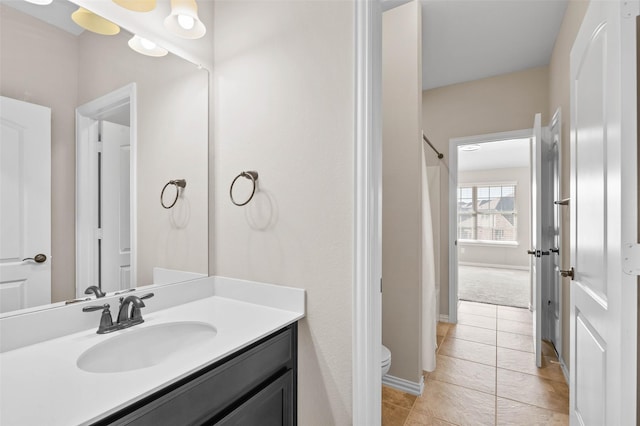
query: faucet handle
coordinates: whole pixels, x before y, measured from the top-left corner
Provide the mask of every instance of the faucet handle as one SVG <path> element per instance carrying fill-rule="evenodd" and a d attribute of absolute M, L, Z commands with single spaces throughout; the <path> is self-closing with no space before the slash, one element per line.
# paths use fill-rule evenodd
<path fill-rule="evenodd" d="M 153 297 L 154 295 L 154 293 L 149 293 L 145 295 L 138 297 L 141 299 L 148 299 Z"/>
<path fill-rule="evenodd" d="M 87 306 L 82 308 L 82 311 L 85 312 L 90 312 L 99 310 L 104 309 L 102 310 L 107 310 L 111 307 L 110 306 L 109 304 L 105 304 L 101 306 Z"/>
<path fill-rule="evenodd" d="M 83 312 L 90 312 L 100 310 L 102 310 L 102 313 L 99 327 L 96 334 L 103 334 L 111 332 L 116 330 L 118 326 L 114 327 L 109 304 L 105 304 L 101 306 L 87 306 L 82 308 Z"/>

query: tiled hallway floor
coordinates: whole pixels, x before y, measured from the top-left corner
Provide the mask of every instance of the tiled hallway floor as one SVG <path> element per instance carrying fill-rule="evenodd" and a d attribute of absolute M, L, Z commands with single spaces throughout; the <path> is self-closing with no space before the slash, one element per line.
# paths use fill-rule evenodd
<path fill-rule="evenodd" d="M 531 312 L 525 309 L 461 301 L 459 305 L 458 324 L 438 323 L 438 346 L 436 371 L 425 374 L 425 386 L 423 396 L 417 397 L 383 386 L 382 395 L 382 426 L 411 425 L 568 425 L 568 387 L 552 346 L 543 344 L 543 367 L 539 369 L 535 366 L 532 338 Z"/>

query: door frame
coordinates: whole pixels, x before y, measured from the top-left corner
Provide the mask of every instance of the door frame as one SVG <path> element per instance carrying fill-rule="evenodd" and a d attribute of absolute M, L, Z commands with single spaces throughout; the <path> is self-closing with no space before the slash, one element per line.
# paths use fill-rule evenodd
<path fill-rule="evenodd" d="M 96 220 L 98 213 L 97 195 L 95 190 L 92 186 L 97 180 L 98 173 L 97 164 L 90 160 L 97 154 L 96 147 L 91 146 L 90 141 L 96 138 L 94 124 L 104 113 L 128 103 L 130 108 L 129 112 L 130 126 L 130 168 L 131 172 L 130 181 L 130 221 L 131 243 L 131 285 L 135 287 L 135 279 L 137 271 L 137 199 L 137 88 L 136 83 L 132 83 L 82 105 L 76 108 L 76 289 L 76 297 L 84 297 L 84 289 L 91 285 L 96 285 L 97 271 L 95 265 L 98 254 L 95 249 L 96 230 L 97 226 Z"/>
<path fill-rule="evenodd" d="M 355 58 L 354 93 L 354 216 L 352 318 L 352 425 L 357 426 L 381 425 L 381 353 L 382 315 L 381 306 L 382 266 L 381 225 L 382 203 L 382 11 L 382 0 L 356 0 L 354 4 L 354 23 L 355 29 L 354 46 Z"/>
<path fill-rule="evenodd" d="M 640 200 L 638 193 L 640 186 L 639 154 L 638 150 L 640 126 L 640 89 L 639 85 L 640 73 L 639 67 L 640 54 L 640 0 L 620 1 L 621 13 L 621 75 L 620 84 L 629 90 L 621 90 L 621 153 L 621 204 L 622 216 L 621 220 L 623 252 L 623 258 L 629 253 L 623 248 L 633 245 L 640 249 Z M 628 374 L 622 374 L 622 387 L 626 390 L 632 388 L 633 392 L 622 392 L 621 406 L 624 411 L 623 416 L 635 417 L 636 425 L 640 420 L 640 404 L 638 404 L 638 387 L 640 383 L 640 367 L 638 363 L 638 333 L 640 329 L 638 315 L 640 276 L 640 259 L 636 259 L 636 268 L 634 272 L 623 271 L 622 277 L 623 293 L 621 309 L 628 320 L 623 331 L 621 365 L 632 365 Z"/>
<path fill-rule="evenodd" d="M 458 280 L 457 229 L 457 196 L 458 174 L 458 148 L 465 145 L 478 144 L 503 140 L 531 138 L 533 129 L 523 129 L 521 130 L 510 131 L 456 138 L 450 139 L 449 144 L 449 212 L 448 216 L 449 224 L 449 307 L 448 323 L 457 323 L 458 287 Z"/>

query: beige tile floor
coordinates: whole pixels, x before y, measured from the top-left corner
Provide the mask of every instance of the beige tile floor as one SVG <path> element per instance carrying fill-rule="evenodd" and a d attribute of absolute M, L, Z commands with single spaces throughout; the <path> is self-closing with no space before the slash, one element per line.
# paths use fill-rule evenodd
<path fill-rule="evenodd" d="M 568 387 L 552 346 L 548 344 L 543 345 L 543 367 L 538 369 L 535 364 L 531 334 L 531 313 L 524 309 L 462 301 L 459 305 L 459 321 L 458 325 L 438 323 L 438 340 L 437 367 L 434 372 L 425 373 L 425 387 L 423 395 L 418 397 L 384 386 L 382 390 L 382 426 L 453 425 L 568 425 Z"/>

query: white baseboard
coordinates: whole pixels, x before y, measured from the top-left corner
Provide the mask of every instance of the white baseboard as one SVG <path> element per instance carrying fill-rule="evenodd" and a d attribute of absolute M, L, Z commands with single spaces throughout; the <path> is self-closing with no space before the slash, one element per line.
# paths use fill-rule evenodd
<path fill-rule="evenodd" d="M 457 265 L 463 266 L 467 266 L 484 267 L 491 268 L 504 269 L 521 270 L 528 271 L 530 267 L 526 266 L 509 265 L 495 264 L 491 264 L 472 262 L 467 262 L 459 261 Z"/>
<path fill-rule="evenodd" d="M 569 374 L 568 369 L 563 358 L 560 355 L 559 358 L 559 362 L 564 376 L 567 384 L 569 384 Z"/>
<path fill-rule="evenodd" d="M 418 383 L 395 377 L 387 374 L 382 379 L 382 384 L 401 391 L 407 393 L 418 396 L 422 395 L 424 388 L 424 377 L 422 374 L 420 377 L 420 382 Z"/>
<path fill-rule="evenodd" d="M 447 314 L 440 314 L 439 317 L 439 322 L 444 322 L 448 323 L 449 321 L 449 315 Z"/>

